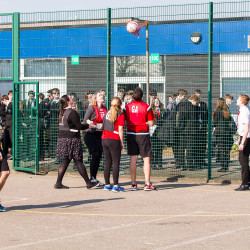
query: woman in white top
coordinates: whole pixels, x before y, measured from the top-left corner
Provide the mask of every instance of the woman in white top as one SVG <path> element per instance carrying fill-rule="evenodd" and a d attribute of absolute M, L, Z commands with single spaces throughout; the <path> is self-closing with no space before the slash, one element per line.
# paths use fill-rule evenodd
<path fill-rule="evenodd" d="M 249 128 L 250 122 L 250 112 L 246 105 L 247 105 L 250 99 L 247 95 L 240 94 L 238 99 L 237 100 L 237 105 L 240 108 L 238 113 L 237 120 L 237 130 L 240 137 L 237 143 L 238 143 L 239 147 L 239 160 L 241 167 L 241 173 L 242 183 L 239 188 L 235 189 L 235 191 L 241 191 L 248 190 L 249 188 L 249 165 L 250 143 L 250 132 Z"/>

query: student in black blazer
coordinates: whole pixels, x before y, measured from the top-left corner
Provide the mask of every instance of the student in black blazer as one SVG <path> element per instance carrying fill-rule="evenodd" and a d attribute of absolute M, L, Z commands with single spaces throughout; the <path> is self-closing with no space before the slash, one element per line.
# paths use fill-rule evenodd
<path fill-rule="evenodd" d="M 207 134 L 208 116 L 208 108 L 206 103 L 200 100 L 199 104 L 198 102 L 199 116 L 199 134 L 198 138 L 199 142 L 199 146 L 197 150 L 197 156 L 199 159 L 199 165 L 202 166 L 206 166 L 207 164 L 205 160 L 206 156 L 207 140 Z M 202 94 L 201 90 L 197 89 L 196 91 L 195 89 L 195 95 L 198 96 L 201 100 Z"/>
<path fill-rule="evenodd" d="M 217 105 L 212 117 L 213 117 L 213 124 L 214 128 L 213 135 L 214 135 L 216 139 L 216 143 L 218 151 L 217 160 L 220 163 L 221 167 L 218 171 L 219 172 L 227 172 L 229 168 L 230 157 L 230 153 L 234 140 L 233 141 L 233 136 L 235 132 L 234 127 L 236 127 L 235 123 L 232 117 L 231 116 L 228 106 L 227 106 L 225 101 L 222 97 L 217 100 Z"/>
<path fill-rule="evenodd" d="M 183 161 L 182 170 L 197 170 L 200 168 L 197 155 L 197 150 L 199 146 L 198 142 L 199 130 L 199 111 L 198 107 L 199 99 L 196 95 L 192 95 L 185 104 L 181 106 L 179 110 L 178 121 L 178 130 L 180 134 L 179 156 Z M 185 149 L 186 151 L 186 160 L 187 164 L 185 167 Z"/>

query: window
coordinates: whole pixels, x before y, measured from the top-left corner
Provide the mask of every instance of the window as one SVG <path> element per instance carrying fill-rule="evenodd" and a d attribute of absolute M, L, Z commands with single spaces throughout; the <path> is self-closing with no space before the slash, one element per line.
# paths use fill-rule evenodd
<path fill-rule="evenodd" d="M 25 60 L 24 61 L 24 77 L 35 78 L 54 77 L 65 77 L 66 73 L 66 60 L 64 59 L 27 59 Z"/>
<path fill-rule="evenodd" d="M 122 56 L 120 57 L 116 57 L 116 77 L 145 77 L 146 75 L 146 57 L 144 56 Z M 149 71 L 150 77 L 160 77 L 164 76 L 165 72 L 164 60 L 164 56 L 160 56 L 160 61 L 159 63 L 149 64 Z"/>
<path fill-rule="evenodd" d="M 0 60 L 0 78 L 12 78 L 12 60 Z"/>

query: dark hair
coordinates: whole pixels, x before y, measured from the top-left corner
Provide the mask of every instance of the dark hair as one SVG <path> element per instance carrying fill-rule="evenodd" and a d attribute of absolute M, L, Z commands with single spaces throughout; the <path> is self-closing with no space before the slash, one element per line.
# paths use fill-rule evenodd
<path fill-rule="evenodd" d="M 173 94 L 175 93 L 169 95 L 170 98 L 175 99 L 177 96 L 177 94 Z"/>
<path fill-rule="evenodd" d="M 183 89 L 179 89 L 178 91 L 178 95 L 186 95 L 184 96 L 188 95 L 188 92 L 187 91 Z"/>
<path fill-rule="evenodd" d="M 124 94 L 125 92 L 125 90 L 121 88 L 122 89 L 120 89 L 117 91 Z"/>
<path fill-rule="evenodd" d="M 9 99 L 8 95 L 4 95 L 1 97 L 1 101 L 8 100 L 9 100 Z"/>
<path fill-rule="evenodd" d="M 46 92 L 52 94 L 52 89 L 51 89 Z"/>
<path fill-rule="evenodd" d="M 31 94 L 35 96 L 35 92 L 32 90 L 31 89 L 28 93 L 29 96 Z"/>
<path fill-rule="evenodd" d="M 57 88 L 53 88 L 52 90 L 52 94 L 53 92 L 60 93 L 60 90 Z"/>
<path fill-rule="evenodd" d="M 199 94 L 203 94 L 202 93 L 200 89 L 196 89 L 195 92 L 195 93 Z"/>
<path fill-rule="evenodd" d="M 157 90 L 153 89 L 150 90 L 150 95 L 156 97 L 157 95 Z"/>
<path fill-rule="evenodd" d="M 68 96 L 69 95 L 63 95 L 60 99 L 60 103 L 61 105 L 59 109 L 59 123 L 63 122 L 62 121 L 62 119 L 65 109 L 68 105 L 68 103 L 70 100 Z"/>
<path fill-rule="evenodd" d="M 224 99 L 228 99 L 233 100 L 233 95 L 230 94 L 226 94 L 224 98 Z"/>
<path fill-rule="evenodd" d="M 76 93 L 72 92 L 68 94 L 68 95 L 76 97 Z"/>
<path fill-rule="evenodd" d="M 39 98 L 43 100 L 44 100 L 44 94 L 43 93 L 39 93 Z"/>
<path fill-rule="evenodd" d="M 140 87 L 136 87 L 138 88 L 135 88 L 133 94 L 133 98 L 137 101 L 141 101 L 143 96 L 143 92 L 141 88 Z"/>
<path fill-rule="evenodd" d="M 12 89 L 11 91 L 10 89 L 8 92 L 8 95 L 13 93 Z"/>

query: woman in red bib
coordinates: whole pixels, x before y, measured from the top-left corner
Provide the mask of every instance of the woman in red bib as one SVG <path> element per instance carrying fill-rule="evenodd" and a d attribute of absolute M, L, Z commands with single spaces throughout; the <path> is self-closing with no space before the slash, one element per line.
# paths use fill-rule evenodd
<path fill-rule="evenodd" d="M 90 154 L 92 158 L 90 164 L 90 169 L 91 181 L 94 181 L 93 182 L 97 181 L 96 177 L 99 167 L 100 161 L 102 154 L 103 150 L 102 145 L 102 134 L 103 118 L 107 111 L 106 107 L 103 105 L 104 99 L 103 95 L 99 92 L 95 94 L 94 94 L 92 98 L 92 100 L 89 106 L 86 111 L 84 118 L 84 123 L 94 124 L 96 128 L 92 128 L 88 130 L 87 131 L 84 136 L 84 141 L 89 150 L 89 154 Z M 100 182 L 99 182 L 99 186 L 104 184 Z"/>
<path fill-rule="evenodd" d="M 123 128 L 125 121 L 125 116 L 121 108 L 122 102 L 119 97 L 114 97 L 111 102 L 111 107 L 104 117 L 103 122 L 103 130 L 102 141 L 103 149 L 105 157 L 105 166 L 104 173 L 105 183 L 104 190 L 108 191 L 111 190 L 117 192 L 124 191 L 124 188 L 120 186 L 118 182 L 121 153 L 121 151 L 123 148 Z M 110 170 L 113 162 L 113 176 L 114 186 L 110 184 Z"/>

